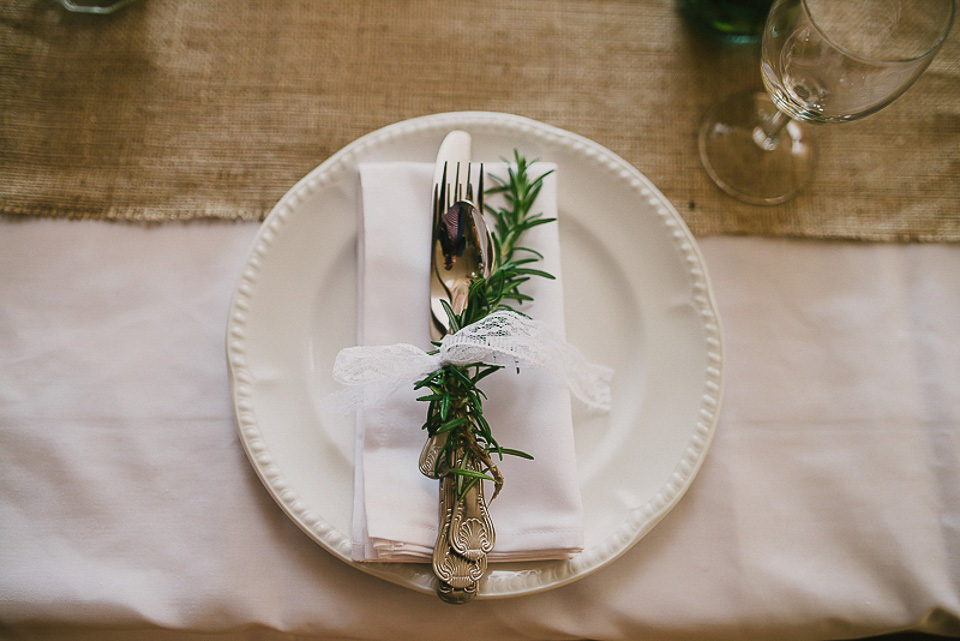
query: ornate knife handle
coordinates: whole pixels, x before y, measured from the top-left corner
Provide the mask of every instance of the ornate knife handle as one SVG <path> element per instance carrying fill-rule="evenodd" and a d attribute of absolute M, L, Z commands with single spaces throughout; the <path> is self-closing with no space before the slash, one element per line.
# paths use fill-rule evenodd
<path fill-rule="evenodd" d="M 494 526 L 485 501 L 482 481 L 478 481 L 467 490 L 463 497 L 456 500 L 452 512 L 448 537 L 450 545 L 456 553 L 470 560 L 478 560 L 487 556 L 494 547 L 496 538 Z M 469 467 L 479 472 L 479 465 L 473 464 Z"/>
<path fill-rule="evenodd" d="M 488 566 L 487 556 L 494 546 L 496 537 L 493 523 L 484 498 L 483 483 L 478 481 L 468 488 L 462 497 L 458 496 L 457 479 L 454 474 L 446 473 L 440 480 L 440 497 L 439 530 L 433 557 L 433 571 L 440 581 L 436 592 L 443 601 L 458 604 L 464 603 L 475 597 L 478 591 L 478 584 Z M 479 463 L 472 461 L 466 466 L 479 472 Z"/>
<path fill-rule="evenodd" d="M 449 474 L 440 479 L 441 509 L 439 531 L 433 554 L 433 570 L 439 581 L 437 593 L 440 598 L 448 603 L 463 604 L 476 596 L 479 582 L 488 567 L 486 555 L 473 559 L 460 555 L 450 543 L 450 535 L 452 519 L 458 500 L 456 494 L 456 479 Z"/>

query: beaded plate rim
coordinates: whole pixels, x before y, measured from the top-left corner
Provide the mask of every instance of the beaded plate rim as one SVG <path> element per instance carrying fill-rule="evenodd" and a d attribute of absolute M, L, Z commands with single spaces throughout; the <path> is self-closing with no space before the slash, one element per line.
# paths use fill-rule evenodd
<path fill-rule="evenodd" d="M 247 315 L 262 265 L 283 233 L 287 219 L 295 213 L 297 205 L 333 181 L 361 158 L 366 150 L 409 136 L 458 128 L 505 131 L 542 140 L 546 144 L 568 148 L 586 163 L 592 163 L 613 175 L 625 188 L 638 194 L 654 209 L 685 268 L 691 290 L 691 301 L 700 316 L 707 362 L 697 420 L 682 456 L 669 477 L 652 498 L 631 511 L 619 527 L 603 544 L 592 546 L 570 560 L 551 562 L 520 571 L 491 571 L 481 583 L 478 599 L 501 598 L 532 594 L 564 585 L 590 574 L 617 559 L 645 535 L 676 505 L 700 469 L 716 429 L 723 387 L 723 342 L 720 322 L 703 259 L 691 232 L 670 202 L 642 173 L 610 150 L 582 136 L 520 116 L 493 112 L 454 112 L 417 117 L 389 125 L 354 140 L 301 179 L 278 201 L 259 229 L 231 297 L 226 334 L 227 363 L 234 413 L 240 439 L 248 458 L 269 493 L 288 516 L 317 543 L 342 560 L 367 573 L 422 592 L 434 591 L 434 579 L 427 564 L 361 563 L 351 561 L 351 541 L 302 500 L 276 462 L 263 439 L 254 408 L 254 383 L 246 361 Z"/>

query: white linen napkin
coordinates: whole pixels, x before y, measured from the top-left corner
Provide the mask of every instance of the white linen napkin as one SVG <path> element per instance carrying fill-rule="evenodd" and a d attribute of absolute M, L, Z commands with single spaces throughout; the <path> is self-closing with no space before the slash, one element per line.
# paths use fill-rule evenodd
<path fill-rule="evenodd" d="M 544 370 L 503 370 L 487 378 L 481 386 L 487 394 L 484 410 L 500 445 L 532 453 L 533 461 L 508 456 L 496 463 L 505 476 L 504 489 L 490 507 L 497 535 L 496 546 L 488 558 L 491 562 L 566 558 L 582 549 L 582 510 L 576 467 L 569 391 L 560 380 Z M 432 163 L 368 163 L 360 166 L 362 201 L 358 266 L 358 340 L 361 345 L 385 345 L 406 342 L 429 349 L 429 290 Z M 414 399 L 423 393 L 404 385 L 389 394 L 367 395 L 357 422 L 353 535 L 353 559 L 360 561 L 430 561 L 437 534 L 439 482 L 421 476 L 416 465 L 427 434 L 421 428 L 428 405 Z M 524 288 L 535 300 L 521 308 L 527 314 L 549 324 L 562 336 L 564 329 L 557 223 L 531 228 L 521 243 L 544 253 L 542 268 L 558 278 L 554 281 L 534 277 Z M 556 173 L 547 176 L 533 211 L 556 217 Z M 556 168 L 549 163 L 538 163 L 529 170 L 533 176 Z M 486 171 L 506 176 L 506 164 L 485 165 Z"/>

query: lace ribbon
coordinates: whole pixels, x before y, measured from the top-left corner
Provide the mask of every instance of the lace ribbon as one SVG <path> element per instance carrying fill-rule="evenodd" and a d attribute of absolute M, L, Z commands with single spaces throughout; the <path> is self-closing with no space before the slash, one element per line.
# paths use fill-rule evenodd
<path fill-rule="evenodd" d="M 508 311 L 498 311 L 443 338 L 437 353 L 429 354 L 415 345 L 403 343 L 381 346 L 359 346 L 342 349 L 336 358 L 333 374 L 337 381 L 349 387 L 362 387 L 406 382 L 413 383 L 446 364 L 465 365 L 476 363 L 522 368 L 533 367 L 545 369 L 563 380 L 575 397 L 589 407 L 601 411 L 609 411 L 611 403 L 610 383 L 613 372 L 610 368 L 588 362 L 577 348 L 560 337 L 545 323 Z"/>

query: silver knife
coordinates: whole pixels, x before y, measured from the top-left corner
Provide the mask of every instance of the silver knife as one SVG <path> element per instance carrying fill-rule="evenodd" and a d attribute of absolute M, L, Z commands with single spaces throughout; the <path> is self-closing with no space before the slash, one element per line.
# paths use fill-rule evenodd
<path fill-rule="evenodd" d="M 467 306 L 470 284 L 474 278 L 490 276 L 493 243 L 483 218 L 483 175 L 482 164 L 476 174 L 479 186 L 474 190 L 474 172 L 470 163 L 472 142 L 470 135 L 462 131 L 454 131 L 447 135 L 440 147 L 435 167 L 433 186 L 433 234 L 431 246 L 431 338 L 438 341 L 450 331 L 449 319 L 442 301 L 457 315 Z M 447 433 L 428 437 L 421 454 L 418 468 L 427 477 L 440 479 L 440 519 L 432 566 L 439 581 L 437 593 L 443 601 L 463 604 L 476 596 L 479 582 L 487 568 L 487 556 L 495 541 L 495 531 L 484 500 L 482 483 L 477 483 L 461 497 L 457 496 L 455 477 L 449 473 L 449 463 L 439 459 L 447 438 Z M 464 458 L 465 453 L 461 448 L 457 453 L 458 462 Z"/>

